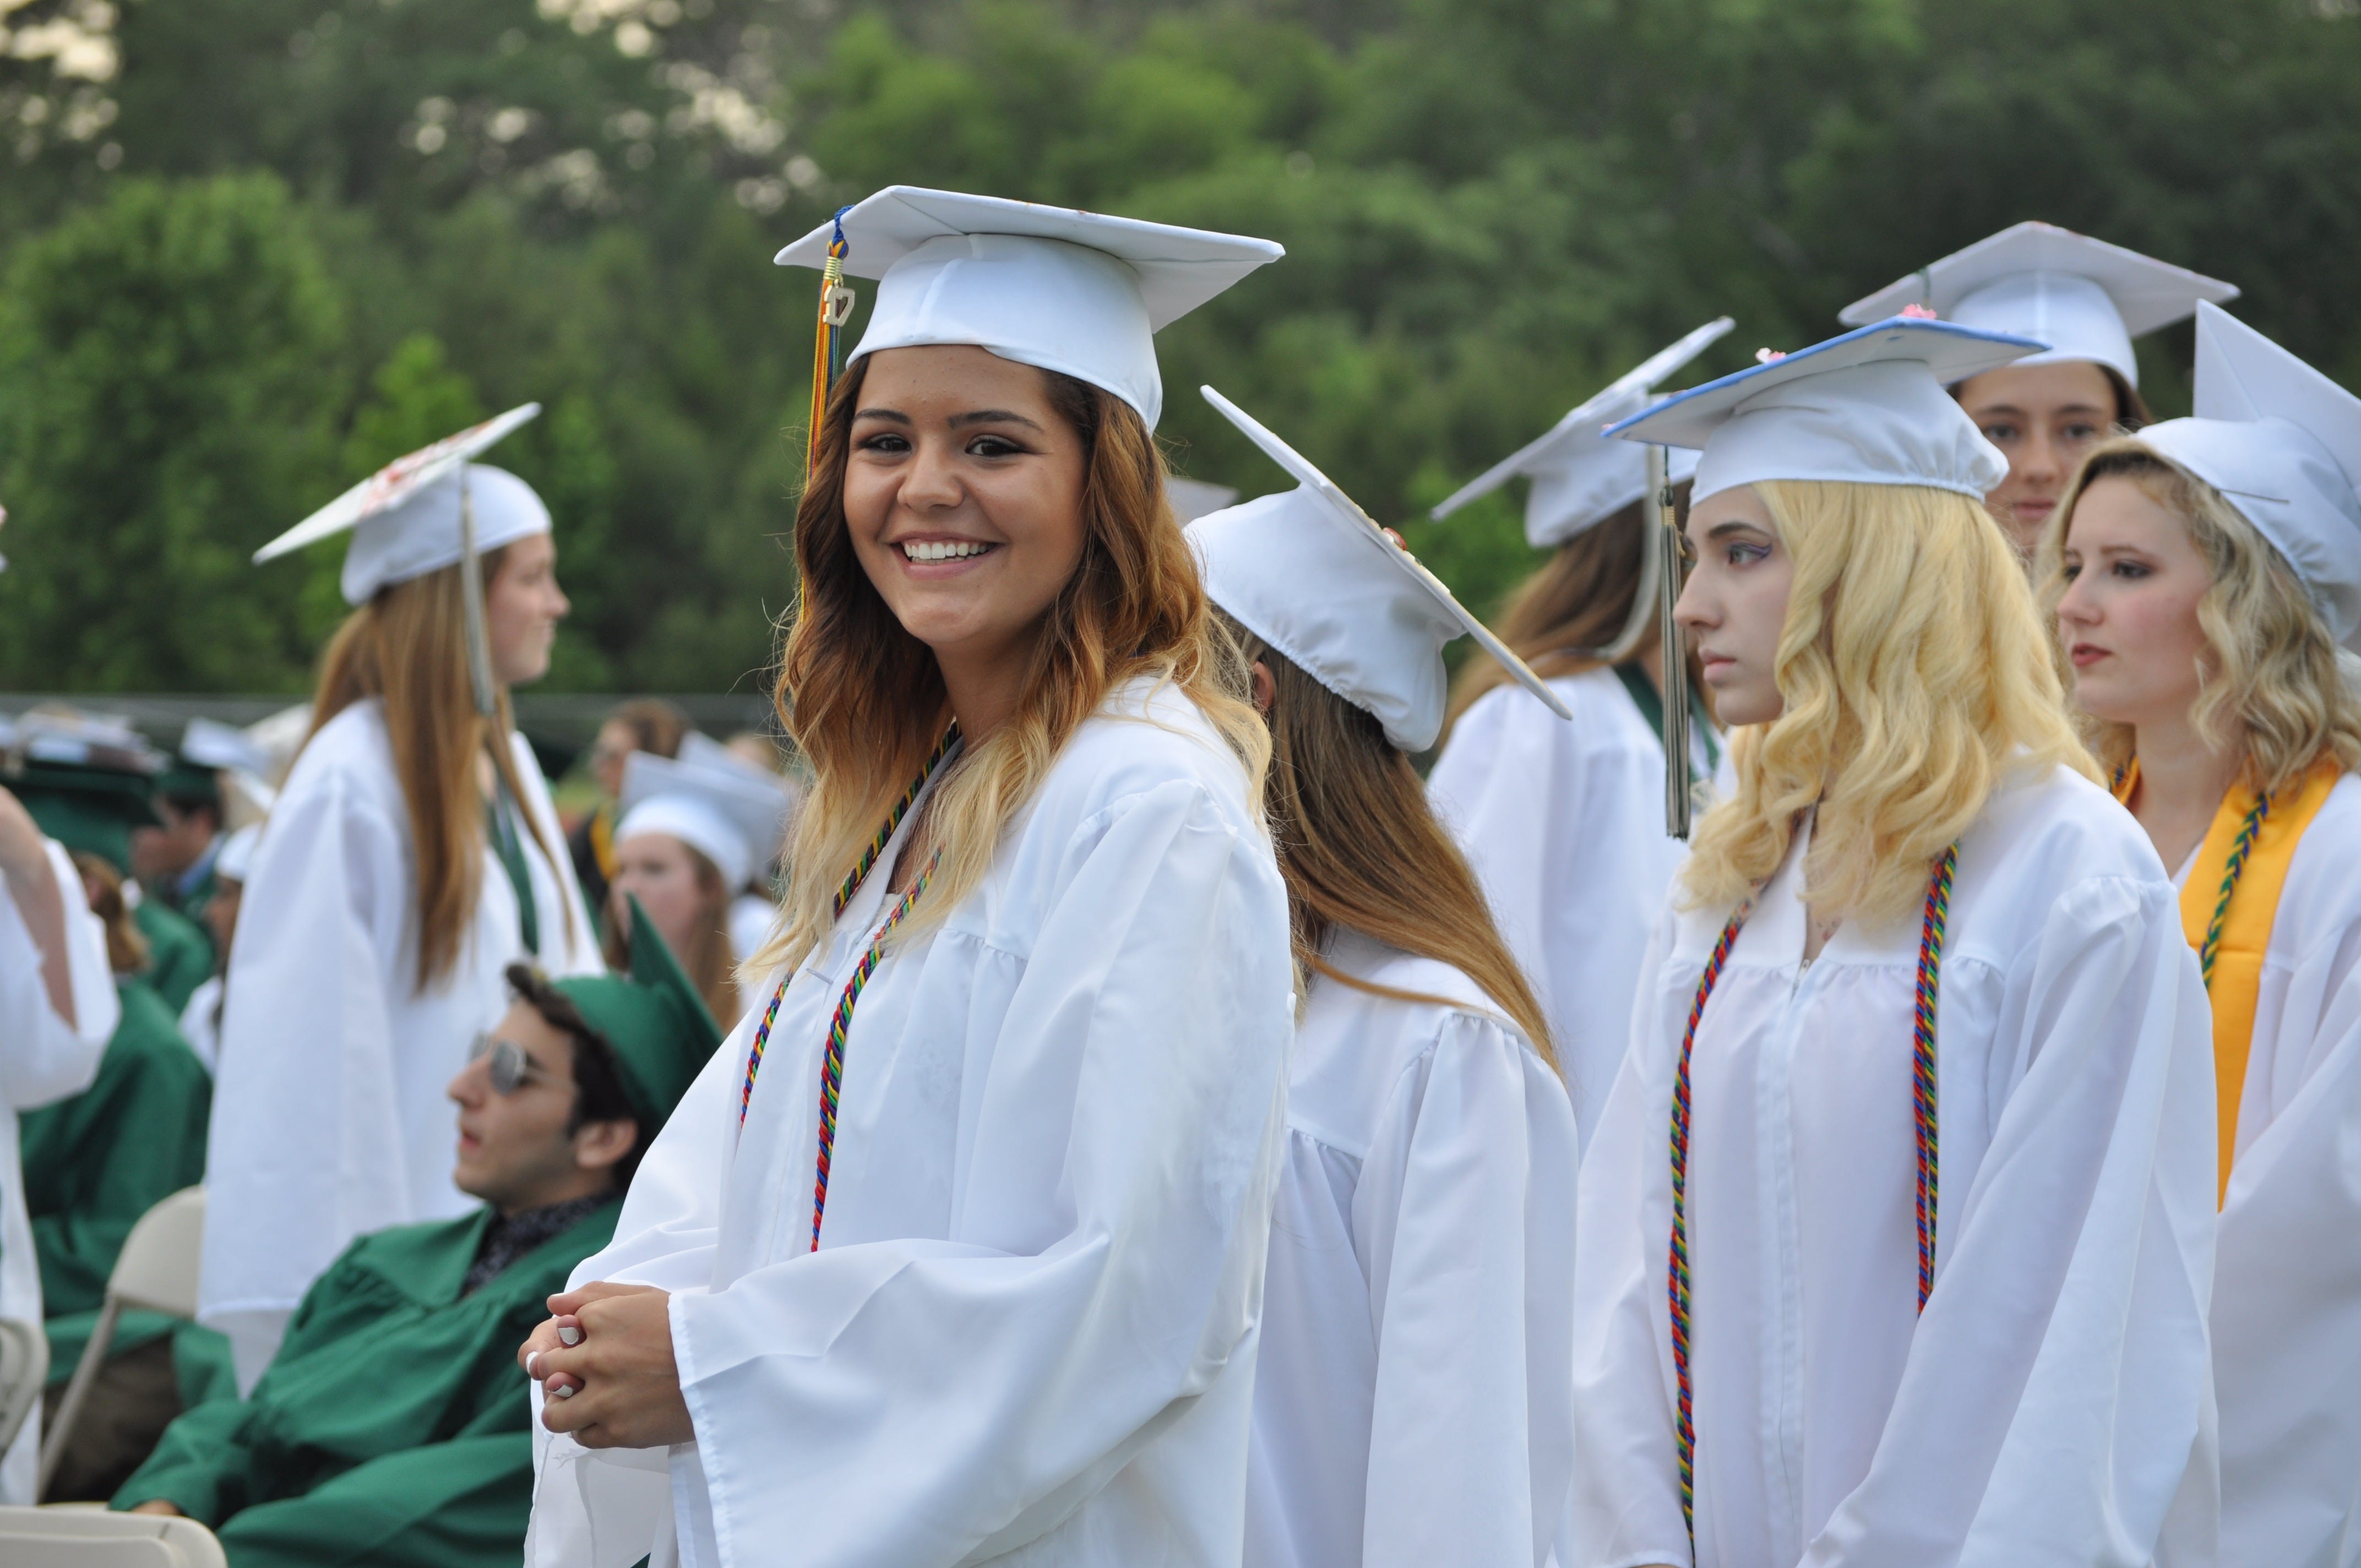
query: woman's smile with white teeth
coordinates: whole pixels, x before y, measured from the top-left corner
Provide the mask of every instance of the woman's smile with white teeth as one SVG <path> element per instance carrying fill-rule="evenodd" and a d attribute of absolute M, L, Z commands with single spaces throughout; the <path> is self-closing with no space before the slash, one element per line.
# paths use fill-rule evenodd
<path fill-rule="evenodd" d="M 928 562 L 965 558 L 983 554 L 996 546 L 975 541 L 904 541 L 899 546 L 907 560 L 914 562 Z"/>

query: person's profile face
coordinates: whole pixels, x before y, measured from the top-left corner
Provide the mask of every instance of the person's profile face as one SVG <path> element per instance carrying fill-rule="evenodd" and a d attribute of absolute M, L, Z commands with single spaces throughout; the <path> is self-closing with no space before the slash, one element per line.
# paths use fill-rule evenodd
<path fill-rule="evenodd" d="M 552 534 L 541 532 L 505 546 L 497 570 L 485 587 L 486 632 L 493 676 L 503 685 L 514 686 L 536 681 L 548 672 L 557 623 L 570 611 L 570 604 L 558 585 L 555 571 L 556 550 Z"/>
<path fill-rule="evenodd" d="M 1776 660 L 1795 566 L 1764 503 L 1752 488 L 1741 485 L 1691 505 L 1684 536 L 1694 561 L 1675 609 L 1675 620 L 1699 656 L 1703 682 L 1714 693 L 1716 716 L 1730 726 L 1770 722 L 1783 711 L 1784 702 L 1776 682 Z"/>
<path fill-rule="evenodd" d="M 1085 457 L 1082 435 L 1054 409 L 1044 373 L 969 345 L 927 345 L 881 351 L 869 356 L 853 418 L 843 487 L 843 509 L 851 543 L 864 573 L 903 627 L 943 659 L 998 659 L 1024 647 L 1080 564 L 1086 538 L 1082 506 Z"/>
<path fill-rule="evenodd" d="M 2068 585 L 2057 606 L 2059 635 L 2074 671 L 2074 701 L 2101 720 L 2140 726 L 2169 722 L 2186 716 L 2202 692 L 2207 646 L 2197 607 L 2212 585 L 2211 570 L 2183 520 L 2128 476 L 2107 474 L 2081 491 L 2065 532 L 2060 565 Z"/>

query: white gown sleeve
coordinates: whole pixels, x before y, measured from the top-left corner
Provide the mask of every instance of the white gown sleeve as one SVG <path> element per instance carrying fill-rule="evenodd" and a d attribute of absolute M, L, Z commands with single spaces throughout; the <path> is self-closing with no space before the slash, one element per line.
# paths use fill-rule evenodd
<path fill-rule="evenodd" d="M 258 848 L 233 943 L 209 1135 L 208 1211 L 201 1260 L 200 1319 L 230 1335 L 242 1389 L 260 1375 L 301 1296 L 351 1236 L 405 1220 L 409 1180 L 398 1122 L 390 986 L 402 979 L 389 969 L 412 961 L 407 934 L 409 875 L 401 836 L 371 804 L 355 798 L 333 773 L 316 788 L 278 805 Z"/>
<path fill-rule="evenodd" d="M 1446 1563 L 1471 1568 L 1528 1568 L 1543 1560 L 1557 1525 L 1573 1460 L 1571 1358 L 1576 1132 L 1564 1086 L 1519 1038 L 1494 1022 L 1456 1013 L 1437 1046 L 1403 1079 L 1363 1166 L 1354 1202 L 1358 1247 L 1368 1266 L 1378 1350 L 1361 1563 L 1367 1568 L 1425 1568 Z"/>
<path fill-rule="evenodd" d="M 2293 1563 L 2344 1568 L 2361 1563 L 2361 892 L 2350 843 L 2342 849 L 2342 875 L 2323 879 L 2304 905 L 2283 896 L 2263 982 L 2241 1115 L 2243 1137 L 2221 1215 L 2213 1316 L 2221 1440 L 2220 1563 Z M 2300 947 L 2281 957 L 2279 926 L 2301 937 Z M 2175 1567 L 2204 1559 L 2183 1550 L 2172 1555 Z"/>
<path fill-rule="evenodd" d="M 46 839 L 43 847 L 61 900 L 69 985 L 77 1016 L 71 1026 L 53 1009 L 43 976 L 44 957 L 5 886 L 0 886 L 0 1102 L 16 1111 L 30 1110 L 81 1091 L 93 1080 L 105 1045 L 118 1025 L 120 1004 L 109 969 L 103 927 L 85 904 L 82 879 L 62 848 Z"/>
<path fill-rule="evenodd" d="M 801 1568 L 881 1563 L 944 1567 L 1014 1550 L 1052 1530 L 1191 1409 L 1233 1355 L 1250 1355 L 1273 1190 L 1290 1022 L 1285 940 L 1267 845 L 1245 839 L 1197 784 L 1170 783 L 1130 797 L 1087 831 L 1010 994 L 967 1138 L 971 1206 L 993 1200 L 974 1184 L 1056 1173 L 1038 1242 L 884 1241 L 844 1245 L 756 1269 L 714 1293 L 673 1299 L 674 1339 L 717 1541 L 726 1563 L 770 1562 L 787 1540 Z M 1159 1549 L 1174 1561 L 1235 1556 L 1243 1494 L 1229 1500 L 1173 1498 L 1158 1514 L 1206 1538 Z"/>
<path fill-rule="evenodd" d="M 2012 970 L 1993 1061 L 1997 1117 L 1991 1146 L 1959 1206 L 1944 1201 L 1938 1274 L 1869 1473 L 1804 1555 L 1806 1568 L 1861 1568 L 1901 1563 L 1998 1568 L 2039 1564 L 2139 1568 L 2154 1552 L 2167 1506 L 2194 1458 L 2211 1379 L 2206 1322 L 2213 1250 L 2214 1146 L 2211 1020 L 2203 988 L 2169 884 L 2095 877 L 2069 887 L 2044 916 L 2038 941 Z"/>

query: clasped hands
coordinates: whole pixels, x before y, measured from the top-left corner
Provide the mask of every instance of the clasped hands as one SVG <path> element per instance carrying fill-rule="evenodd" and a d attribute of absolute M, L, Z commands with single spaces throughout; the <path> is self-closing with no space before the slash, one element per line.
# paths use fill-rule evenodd
<path fill-rule="evenodd" d="M 694 1441 L 694 1426 L 681 1389 L 669 1322 L 669 1293 L 652 1287 L 594 1282 L 547 1299 L 552 1318 L 538 1327 L 518 1352 L 519 1365 L 544 1387 L 543 1424 L 553 1432 L 569 1433 L 585 1447 L 661 1447 Z"/>

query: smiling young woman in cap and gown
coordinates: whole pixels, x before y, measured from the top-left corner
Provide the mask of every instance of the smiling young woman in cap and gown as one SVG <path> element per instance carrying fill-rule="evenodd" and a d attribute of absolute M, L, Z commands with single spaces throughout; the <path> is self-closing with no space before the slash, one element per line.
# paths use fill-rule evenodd
<path fill-rule="evenodd" d="M 1296 488 L 1206 516 L 1188 530 L 1275 742 L 1264 799 L 1288 887 L 1298 962 L 1309 986 L 1290 1057 L 1287 1143 L 1266 1283 L 1249 1465 L 1245 1562 L 1249 1568 L 1414 1564 L 1534 1568 L 1557 1527 L 1572 1461 L 1571 1312 L 1577 1132 L 1539 1004 L 1489 916 L 1474 874 L 1428 806 L 1409 756 L 1433 746 L 1445 707 L 1444 643 L 1474 632 L 1549 713 L 1558 699 L 1313 466 L 1210 389 L 1207 398 L 1300 481 Z"/>
<path fill-rule="evenodd" d="M 2213 305 L 2199 309 L 2194 418 L 2169 421 L 2094 451 L 2054 523 L 2043 563 L 2096 751 L 2180 884 L 2180 928 L 2199 955 L 2212 1005 L 2220 1218 L 2211 1321 L 2221 1455 L 2218 1542 L 2205 1509 L 2173 1517 L 2159 1561 L 2171 1564 L 2302 1563 L 2344 1568 L 2361 1562 L 2361 400 Z"/>
<path fill-rule="evenodd" d="M 1912 309 L 1971 328 L 2028 338 L 2048 346 L 2021 360 L 1969 376 L 1953 386 L 1954 396 L 2007 463 L 2007 474 L 1984 499 L 2020 555 L 2030 560 L 2054 507 L 2085 454 L 2111 433 L 2140 428 L 2153 418 L 2138 391 L 2139 373 L 2132 339 L 2186 320 L 2202 302 L 2226 302 L 2240 293 L 2235 286 L 2048 223 L 2016 224 L 1892 283 L 1839 313 L 1845 325 L 1865 326 Z"/>
<path fill-rule="evenodd" d="M 17 1113 L 80 1092 L 91 1083 L 121 1015 L 102 927 L 87 908 L 81 879 L 61 846 L 45 837 L 0 774 L 0 1317 L 36 1331 L 44 1319 L 39 1257 L 28 1220 L 19 1159 Z M 28 1505 L 35 1500 L 40 1425 L 37 1409 L 0 1453 L 0 1504 Z"/>
<path fill-rule="evenodd" d="M 519 1354 L 544 1388 L 548 1428 L 528 1561 L 593 1568 L 677 1561 L 709 1565 L 893 1563 L 1236 1564 L 1241 1549 L 1256 1326 L 1280 1139 L 1290 995 L 1287 901 L 1256 804 L 1268 742 L 1253 710 L 1224 689 L 1210 609 L 1165 491 L 1152 429 L 1162 398 L 1150 333 L 1280 254 L 1268 242 L 955 193 L 890 188 L 782 255 L 818 267 L 835 239 L 854 274 L 884 276 L 866 337 L 820 416 L 795 533 L 803 599 L 785 652 L 778 707 L 815 776 L 798 820 L 771 994 L 717 1055 L 642 1167 L 616 1235 Z"/>
<path fill-rule="evenodd" d="M 1576 1299 L 1577 1458 L 1566 1568 L 1666 1563 L 1708 1568 L 2033 1563 L 2139 1568 L 2187 1470 L 2211 1464 L 2205 1312 L 2212 1249 L 2208 1013 L 2169 879 L 2138 827 L 2108 798 L 2065 715 L 2049 648 L 2018 562 L 1980 502 L 2003 464 L 1943 387 L 2038 345 L 1933 321 L 1897 318 L 1706 385 L 1616 428 L 1632 437 L 1703 448 L 1685 532 L 1698 559 L 1677 609 L 1734 734 L 1736 794 L 1705 816 L 1641 981 L 1631 1046 L 1583 1172 Z"/>
<path fill-rule="evenodd" d="M 408 458 L 263 551 L 265 557 L 351 526 L 341 587 L 352 612 L 325 652 L 310 734 L 281 790 L 254 857 L 228 968 L 211 1137 L 199 1316 L 231 1337 L 242 1386 L 251 1387 L 307 1287 L 355 1235 L 392 1224 L 453 1217 L 472 1206 L 450 1179 L 446 1083 L 504 1007 L 503 968 L 523 958 L 559 976 L 602 968 L 541 773 L 509 717 L 507 688 L 544 674 L 555 620 L 565 613 L 547 510 L 525 482 L 498 468 L 460 461 L 354 521 L 354 507 L 424 466 Z M 462 507 L 481 555 L 489 693 L 471 694 Z M 467 454 L 519 420 L 506 417 L 445 444 Z"/>
<path fill-rule="evenodd" d="M 1501 931 L 1540 998 L 1587 1141 L 1628 1043 L 1632 982 L 1686 845 L 1664 832 L 1663 698 L 1658 683 L 1657 512 L 1644 449 L 1602 436 L 1605 425 L 1641 411 L 1652 389 L 1730 330 L 1726 317 L 1687 334 L 1565 415 L 1549 433 L 1497 465 L 1434 509 L 1438 520 L 1521 475 L 1530 480 L 1524 523 L 1529 543 L 1554 554 L 1514 595 L 1500 624 L 1501 640 L 1546 677 L 1552 693 L 1575 717 L 1565 723 L 1490 660 L 1469 661 L 1457 681 L 1443 750 L 1427 781 L 1431 797 L 1474 866 Z M 1692 755 L 1711 773 L 1719 740 L 1701 706 L 1692 727 Z M 1692 453 L 1675 455 L 1670 477 L 1684 484 L 1696 467 Z"/>

